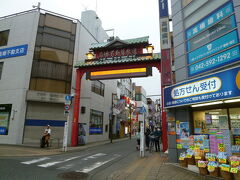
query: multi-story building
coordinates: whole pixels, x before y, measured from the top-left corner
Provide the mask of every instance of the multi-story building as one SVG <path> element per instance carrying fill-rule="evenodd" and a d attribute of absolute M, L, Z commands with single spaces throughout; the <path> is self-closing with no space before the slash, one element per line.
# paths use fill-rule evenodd
<path fill-rule="evenodd" d="M 92 43 L 102 42 L 108 38 L 108 37 L 101 25 L 101 21 L 94 11 L 89 11 L 83 12 L 81 21 L 55 13 L 39 9 L 36 9 L 7 16 L 0 18 L 0 142 L 8 144 L 29 144 L 38 143 L 41 136 L 46 125 L 51 125 L 52 131 L 52 138 L 58 140 L 58 145 L 63 137 L 63 128 L 66 118 L 64 111 L 65 96 L 74 93 L 75 72 L 73 66 L 76 61 L 85 61 L 85 55 Z M 81 111 L 80 120 L 85 129 L 86 133 L 85 141 L 89 142 L 108 139 L 109 117 L 111 106 L 111 96 L 108 95 L 116 92 L 116 81 L 89 81 L 84 78 L 82 80 Z M 98 126 L 100 130 L 94 132 L 94 126 Z M 71 126 L 69 133 L 71 133 Z"/>
<path fill-rule="evenodd" d="M 146 93 L 145 89 L 141 86 L 136 86 L 134 88 L 135 90 L 135 94 L 136 108 L 138 122 L 144 122 L 145 120 L 146 124 L 147 126 L 149 122 L 150 121 L 146 121 L 146 120 L 148 116 L 148 107 L 147 102 Z"/>
<path fill-rule="evenodd" d="M 123 137 L 128 135 L 129 129 L 129 118 L 131 118 L 130 113 L 132 113 L 128 107 L 126 101 L 124 103 L 125 109 L 123 110 L 118 114 L 116 114 L 114 121 L 114 128 L 113 132 L 115 133 L 117 137 Z M 119 101 L 117 102 L 121 103 L 121 99 L 125 98 L 126 97 L 132 99 L 133 99 L 133 92 L 132 83 L 132 79 L 128 78 L 129 79 L 118 79 L 117 82 L 117 98 Z"/>
<path fill-rule="evenodd" d="M 213 142 L 216 132 L 224 135 L 225 151 L 230 154 L 232 146 L 236 146 L 240 128 L 239 88 L 240 54 L 239 38 L 240 28 L 240 2 L 237 0 L 213 0 L 209 1 L 205 0 L 172 0 L 172 14 L 173 30 L 175 69 L 176 84 L 165 88 L 164 93 L 164 104 L 167 109 L 167 118 L 169 126 L 176 132 L 168 136 L 169 146 L 170 160 L 176 162 L 181 152 L 188 148 L 190 143 L 188 136 L 193 135 L 207 135 L 203 138 L 206 143 L 200 148 L 213 152 L 217 151 L 217 144 Z M 229 140 L 233 138 L 233 143 Z"/>

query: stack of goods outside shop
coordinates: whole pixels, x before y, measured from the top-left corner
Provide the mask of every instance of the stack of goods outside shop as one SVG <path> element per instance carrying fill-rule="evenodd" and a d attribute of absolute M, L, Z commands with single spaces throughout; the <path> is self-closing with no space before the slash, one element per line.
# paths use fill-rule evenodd
<path fill-rule="evenodd" d="M 181 166 L 186 167 L 194 165 L 198 167 L 200 175 L 208 175 L 216 177 L 222 177 L 226 180 L 240 180 L 240 143 L 237 138 L 234 139 L 235 143 L 233 141 L 230 129 L 223 129 L 219 130 L 218 128 L 211 128 L 207 134 L 203 134 L 195 135 L 188 136 L 189 131 L 188 130 L 188 126 L 189 126 L 188 122 L 179 123 L 176 129 L 180 137 L 180 140 L 177 145 L 177 149 L 186 149 L 186 151 L 181 153 L 179 157 L 179 162 Z"/>

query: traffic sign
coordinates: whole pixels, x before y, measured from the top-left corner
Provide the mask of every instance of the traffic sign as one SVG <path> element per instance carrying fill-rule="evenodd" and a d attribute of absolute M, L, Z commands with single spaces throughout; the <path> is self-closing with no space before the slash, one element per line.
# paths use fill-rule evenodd
<path fill-rule="evenodd" d="M 70 95 L 66 95 L 65 98 L 66 101 L 71 101 L 71 96 Z"/>
<path fill-rule="evenodd" d="M 70 105 L 67 105 L 67 103 L 64 107 L 64 111 L 65 109 L 66 111 L 70 109 Z"/>
<path fill-rule="evenodd" d="M 146 113 L 146 109 L 143 105 L 140 110 L 140 114 L 142 114 Z"/>

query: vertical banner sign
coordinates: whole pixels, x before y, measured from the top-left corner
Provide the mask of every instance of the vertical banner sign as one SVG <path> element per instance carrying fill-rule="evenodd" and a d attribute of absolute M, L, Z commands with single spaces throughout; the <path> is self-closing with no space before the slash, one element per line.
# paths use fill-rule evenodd
<path fill-rule="evenodd" d="M 167 132 L 166 113 L 164 107 L 164 100 L 165 98 L 163 94 L 163 89 L 166 84 L 167 86 L 167 82 L 165 80 L 164 82 L 164 76 L 168 76 L 168 73 L 170 73 L 170 80 L 171 78 L 171 73 L 172 75 L 171 66 L 171 56 L 170 52 L 171 46 L 170 36 L 169 27 L 169 21 L 168 4 L 168 0 L 159 0 L 159 9 L 160 21 L 160 34 L 161 42 L 160 40 L 161 50 L 161 87 L 162 97 L 161 95 L 162 101 L 162 114 L 161 112 L 162 120 L 162 130 L 163 148 L 163 152 L 165 152 L 166 151 L 168 147 L 167 136 Z M 170 61 L 170 63 L 167 63 L 167 61 L 163 61 L 164 59 Z M 169 71 L 165 71 L 165 67 L 167 70 L 171 70 Z M 162 71 L 164 70 L 165 72 Z"/>
<path fill-rule="evenodd" d="M 160 40 L 161 45 L 161 49 L 166 49 L 171 48 L 170 34 L 169 25 L 169 18 L 167 17 L 165 18 L 161 18 L 160 21 L 160 34 L 161 42 Z"/>
<path fill-rule="evenodd" d="M 161 72 L 162 76 L 162 85 L 168 85 L 172 84 L 172 76 L 170 75 L 172 75 L 171 71 L 172 73 L 171 66 L 170 50 L 171 49 L 162 49 L 161 51 L 162 55 L 161 58 L 162 68 Z"/>
<path fill-rule="evenodd" d="M 168 17 L 169 16 L 168 11 L 168 1 L 166 0 L 159 0 L 159 4 L 160 18 L 164 17 Z"/>

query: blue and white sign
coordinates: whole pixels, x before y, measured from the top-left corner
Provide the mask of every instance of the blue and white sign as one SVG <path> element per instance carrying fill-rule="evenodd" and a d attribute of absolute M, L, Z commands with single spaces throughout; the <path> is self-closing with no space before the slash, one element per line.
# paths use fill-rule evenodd
<path fill-rule="evenodd" d="M 0 49 L 0 59 L 9 58 L 19 56 L 23 56 L 27 54 L 28 46 L 27 44 L 23 45 L 7 48 L 3 49 Z"/>
<path fill-rule="evenodd" d="M 164 17 L 168 17 L 169 16 L 168 9 L 168 1 L 166 0 L 159 0 L 159 4 L 160 18 Z"/>
<path fill-rule="evenodd" d="M 187 51 L 191 51 L 196 49 L 224 35 L 225 33 L 230 31 L 237 27 L 235 16 L 236 15 L 233 15 L 227 18 L 215 25 L 211 27 L 206 31 L 203 32 L 198 35 L 187 41 Z"/>
<path fill-rule="evenodd" d="M 0 135 L 6 135 L 7 131 L 6 127 L 0 127 Z"/>
<path fill-rule="evenodd" d="M 66 95 L 65 98 L 66 101 L 71 101 L 71 96 L 70 95 Z"/>
<path fill-rule="evenodd" d="M 140 109 L 140 112 L 138 113 L 142 114 L 146 113 L 146 109 L 143 105 Z"/>
<path fill-rule="evenodd" d="M 207 76 L 196 79 L 168 87 L 164 89 L 164 104 L 166 108 L 185 105 L 198 103 L 202 102 L 206 102 L 225 99 L 232 98 L 240 96 L 240 67 L 239 67 L 224 71 Z"/>
<path fill-rule="evenodd" d="M 89 133 L 92 134 L 102 134 L 103 132 L 102 128 L 94 128 L 90 127 L 89 129 Z"/>
<path fill-rule="evenodd" d="M 186 34 L 186 39 L 189 39 L 194 36 L 205 30 L 214 24 L 221 21 L 223 19 L 234 12 L 234 11 L 233 7 L 232 2 L 229 2 L 227 3 L 211 13 L 211 14 L 204 18 L 200 21 L 194 25 L 187 29 Z"/>
<path fill-rule="evenodd" d="M 224 65 L 229 64 L 236 61 L 240 60 L 240 46 L 235 46 L 235 47 L 211 57 L 194 64 L 190 65 L 188 69 L 188 74 L 189 76 L 193 76 L 197 74 L 211 70 Z"/>
<path fill-rule="evenodd" d="M 230 47 L 238 43 L 239 42 L 238 38 L 238 34 L 236 30 L 227 34 L 220 38 L 216 39 L 216 40 L 209 43 L 196 50 L 189 53 L 188 56 L 188 64 L 191 64 L 199 60 L 216 53 L 222 50 Z"/>

